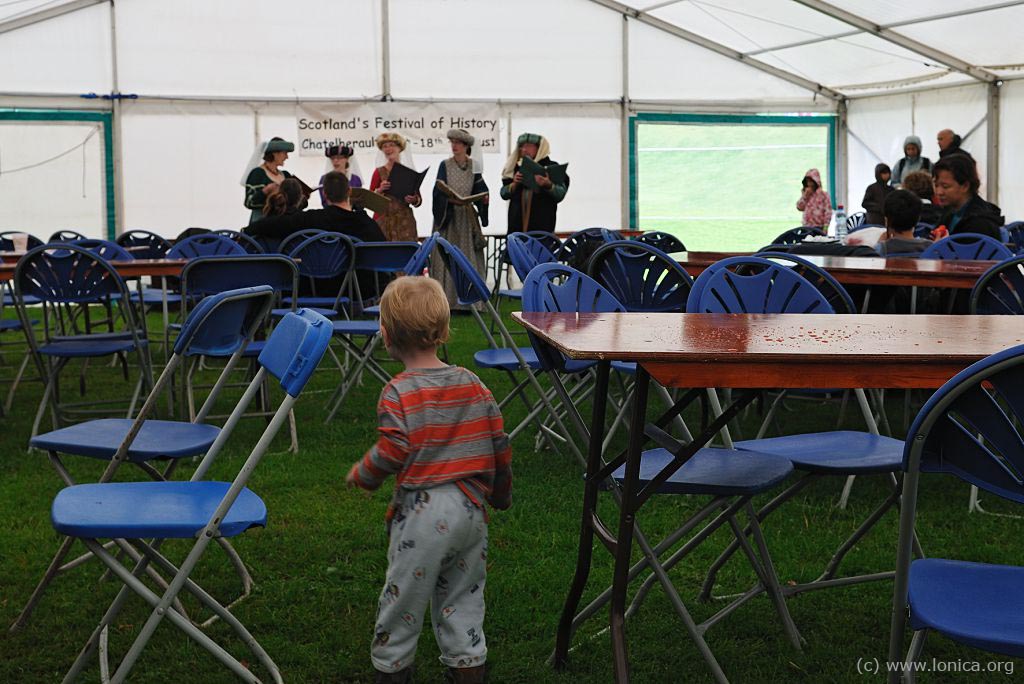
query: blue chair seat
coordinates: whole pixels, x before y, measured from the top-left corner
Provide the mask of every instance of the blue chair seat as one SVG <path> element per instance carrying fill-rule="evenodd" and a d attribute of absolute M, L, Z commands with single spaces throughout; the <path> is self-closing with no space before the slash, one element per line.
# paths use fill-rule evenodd
<path fill-rule="evenodd" d="M 522 289 L 509 289 L 499 289 L 498 293 L 499 296 L 513 299 L 522 299 Z"/>
<path fill-rule="evenodd" d="M 16 330 L 22 330 L 23 327 L 20 320 L 14 319 L 5 319 L 0 321 L 0 332 Z M 30 320 L 30 325 L 35 326 L 40 322 L 37 320 Z"/>
<path fill-rule="evenodd" d="M 716 448 L 702 448 L 680 467 L 659 489 L 658 493 L 675 494 L 729 496 L 754 495 L 771 488 L 785 479 L 794 470 L 790 460 L 771 454 Z M 669 451 L 660 448 L 642 452 L 639 480 L 643 483 L 650 482 L 673 458 Z M 613 479 L 621 482 L 625 476 L 625 463 L 612 474 Z"/>
<path fill-rule="evenodd" d="M 637 364 L 635 362 L 619 361 L 612 361 L 610 365 L 612 370 L 628 375 L 636 375 Z"/>
<path fill-rule="evenodd" d="M 297 306 L 305 308 L 312 308 L 319 307 L 333 310 L 335 303 L 340 301 L 341 304 L 347 304 L 350 300 L 346 297 L 341 297 L 340 300 L 333 296 L 328 297 L 312 296 L 299 296 Z M 282 303 L 290 306 L 294 300 L 291 296 L 282 298 Z"/>
<path fill-rule="evenodd" d="M 789 459 L 797 469 L 812 472 L 828 473 L 861 474 L 895 472 L 901 469 L 905 442 L 888 437 L 853 431 L 832 431 L 818 433 L 800 434 L 735 442 L 735 448 L 777 455 Z"/>
<path fill-rule="evenodd" d="M 214 481 L 172 482 L 144 482 L 85 484 L 65 488 L 56 495 L 51 510 L 51 520 L 56 531 L 67 536 L 90 538 L 194 538 L 206 525 L 229 488 L 231 483 Z M 249 528 L 266 524 L 267 512 L 264 502 L 249 489 L 245 487 L 219 526 L 223 537 L 236 536 Z"/>
<path fill-rule="evenodd" d="M 514 351 L 510 348 L 480 350 L 474 354 L 474 361 L 480 368 L 494 368 L 514 371 L 520 368 L 519 361 Z M 533 347 L 519 347 L 518 349 L 524 360 L 530 368 L 536 370 L 542 368 Z M 565 371 L 571 373 L 581 372 L 595 365 L 595 361 L 586 361 L 570 360 L 565 362 Z"/>
<path fill-rule="evenodd" d="M 24 301 L 26 305 L 37 305 L 41 303 L 41 300 L 37 296 L 29 294 L 24 294 Z M 3 295 L 3 300 L 4 306 L 15 306 L 16 302 L 14 296 L 8 293 Z"/>
<path fill-rule="evenodd" d="M 155 420 L 146 420 L 129 450 L 128 456 L 131 461 L 140 462 L 160 457 L 178 458 L 205 454 L 220 432 L 220 428 L 214 425 Z M 104 459 L 111 459 L 135 420 L 110 418 L 88 421 L 36 436 L 30 442 L 32 447 L 62 453 Z"/>
<path fill-rule="evenodd" d="M 163 290 L 159 288 L 143 288 L 141 294 L 137 291 L 130 291 L 131 299 L 136 302 L 140 301 L 145 305 L 162 305 L 164 298 Z M 182 297 L 179 293 L 169 292 L 166 295 L 166 300 L 168 304 L 181 304 Z"/>
<path fill-rule="evenodd" d="M 378 334 L 380 330 L 379 320 L 336 320 L 331 322 L 334 334 L 364 336 L 372 336 Z"/>
<path fill-rule="evenodd" d="M 43 345 L 38 349 L 42 355 L 64 358 L 86 358 L 97 357 L 135 350 L 135 343 L 130 339 L 117 339 L 116 337 L 84 336 L 79 339 L 66 339 Z M 147 346 L 147 340 L 141 339 L 140 346 Z"/>
<path fill-rule="evenodd" d="M 313 311 L 329 319 L 337 316 L 338 312 L 333 309 L 307 306 L 303 308 Z M 271 310 L 271 316 L 275 318 L 281 318 L 293 310 L 289 308 L 279 308 Z"/>
<path fill-rule="evenodd" d="M 362 313 L 372 315 L 379 315 L 380 311 L 380 305 L 378 304 L 377 304 L 361 308 Z"/>
<path fill-rule="evenodd" d="M 1017 657 L 1024 656 L 1024 591 L 1024 567 L 998 565 L 939 559 L 920 559 L 911 564 L 909 578 L 910 621 L 913 629 L 932 628 L 956 641 L 985 650 Z"/>

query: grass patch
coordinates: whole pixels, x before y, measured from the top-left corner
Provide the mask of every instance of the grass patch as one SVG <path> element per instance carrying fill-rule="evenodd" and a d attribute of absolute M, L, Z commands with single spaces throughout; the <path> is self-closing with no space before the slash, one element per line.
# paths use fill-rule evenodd
<path fill-rule="evenodd" d="M 269 525 L 235 540 L 257 583 L 255 594 L 235 610 L 292 682 L 372 682 L 368 652 L 376 603 L 385 568 L 386 536 L 382 517 L 391 491 L 369 495 L 344 489 L 344 473 L 374 440 L 377 384 L 368 377 L 333 423 L 324 424 L 325 403 L 338 378 L 326 362 L 296 406 L 301 452 L 289 455 L 283 430 L 250 484 L 268 502 Z M 575 560 L 582 490 L 581 471 L 569 455 L 535 450 L 532 436 L 522 436 L 514 443 L 514 508 L 492 515 L 486 627 L 493 682 L 576 683 L 611 681 L 611 663 L 604 611 L 581 628 L 568 670 L 557 674 L 546 663 Z M 0 583 L 0 682 L 58 682 L 118 588 L 114 582 L 99 582 L 99 565 L 90 563 L 57 579 L 26 628 L 14 634 L 6 632 L 60 542 L 49 523 L 49 504 L 61 484 L 43 455 L 25 453 L 31 419 L 41 392 L 37 382 L 19 392 L 13 414 L 4 418 L 0 467 L 0 564 L 3 579 Z M 789 601 L 792 614 L 808 643 L 801 653 L 788 646 L 767 599 L 754 600 L 709 633 L 709 642 L 733 682 L 863 682 L 856 668 L 858 658 L 885 658 L 891 584 L 883 581 L 859 587 L 804 594 Z M 879 478 L 860 478 L 847 510 L 835 509 L 842 482 L 820 482 L 767 521 L 765 531 L 782 581 L 815 578 L 834 548 L 882 498 L 885 489 Z M 924 481 L 919 531 L 929 554 L 1010 563 L 1020 560 L 1022 521 L 966 514 L 968 487 L 947 477 Z M 635 682 L 710 681 L 705 665 L 658 588 L 627 627 Z M 187 681 L 210 683 L 236 681 L 212 657 L 167 624 L 161 626 L 131 676 L 132 683 Z M 849 572 L 876 571 L 893 567 L 897 521 L 892 513 L 846 560 Z M 703 571 L 728 540 L 722 530 L 670 574 L 698 620 L 714 610 L 694 600 Z M 660 538 L 704 501 L 660 496 L 642 511 L 639 523 L 651 538 Z M 836 423 L 835 405 L 795 403 L 780 418 L 786 431 L 828 429 Z M 265 423 L 260 419 L 246 419 L 210 475 L 231 478 Z M 221 553 L 212 546 L 195 577 L 221 599 L 233 596 L 238 586 Z M 113 368 L 93 363 L 86 373 L 88 397 L 126 397 L 131 388 Z M 454 318 L 451 360 L 472 368 L 472 353 L 484 344 L 470 317 Z M 149 610 L 134 598 L 121 616 L 111 640 L 114 654 L 123 654 Z M 933 636 L 924 651 L 929 659 L 993 661 L 999 659 Z M 421 681 L 440 681 L 438 650 L 428 629 L 421 638 L 418 659 Z M 611 579 L 611 558 L 598 546 L 585 601 L 597 595 Z M 741 562 L 732 562 L 721 575 L 724 591 L 745 589 L 753 577 Z M 88 459 L 67 459 L 78 482 L 95 480 L 105 464 Z M 248 653 L 221 624 L 209 632 L 241 658 Z M 479 375 L 500 396 L 511 386 L 502 374 L 484 371 Z M 921 682 L 984 680 L 975 674 L 921 676 Z M 165 547 L 173 558 L 182 559 L 188 545 L 176 542 Z M 601 497 L 605 519 L 616 519 L 611 497 Z M 515 424 L 524 410 L 515 404 L 506 415 Z M 743 420 L 748 436 L 758 418 L 752 414 Z M 177 477 L 187 478 L 195 464 L 184 464 Z M 131 468 L 121 469 L 121 479 L 138 478 Z M 889 416 L 898 423 L 897 399 Z M 95 666 L 85 680 L 99 679 Z M 72 379 L 65 391 L 78 392 Z"/>

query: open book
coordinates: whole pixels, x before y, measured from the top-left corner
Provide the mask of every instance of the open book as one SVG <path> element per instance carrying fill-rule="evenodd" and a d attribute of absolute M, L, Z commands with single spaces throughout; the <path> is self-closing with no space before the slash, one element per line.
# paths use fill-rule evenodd
<path fill-rule="evenodd" d="M 429 167 L 421 172 L 415 171 L 401 164 L 395 163 L 392 168 L 387 179 L 390 183 L 390 187 L 386 194 L 390 195 L 400 200 L 404 201 L 404 197 L 417 194 Z"/>
<path fill-rule="evenodd" d="M 387 196 L 372 192 L 364 188 L 350 188 L 350 201 L 354 207 L 361 207 L 369 209 L 375 213 L 385 213 L 388 209 L 390 204 L 390 200 Z"/>
<path fill-rule="evenodd" d="M 488 196 L 488 191 L 486 191 L 466 196 L 462 196 L 457 193 L 442 180 L 437 180 L 435 184 L 436 189 L 443 193 L 448 198 L 451 203 L 458 205 L 463 205 L 472 203 L 483 199 Z"/>
<path fill-rule="evenodd" d="M 296 176 L 292 176 L 293 179 L 297 181 L 300 185 L 302 190 L 303 196 L 308 199 L 311 195 L 320 188 L 313 188 L 306 184 L 306 183 Z"/>
<path fill-rule="evenodd" d="M 566 175 L 567 163 L 554 165 L 544 166 L 541 165 L 531 158 L 523 156 L 521 160 L 519 170 L 523 177 L 523 185 L 530 190 L 536 191 L 540 189 L 534 177 L 536 175 L 547 176 L 552 183 L 556 185 L 564 185 L 566 181 Z"/>

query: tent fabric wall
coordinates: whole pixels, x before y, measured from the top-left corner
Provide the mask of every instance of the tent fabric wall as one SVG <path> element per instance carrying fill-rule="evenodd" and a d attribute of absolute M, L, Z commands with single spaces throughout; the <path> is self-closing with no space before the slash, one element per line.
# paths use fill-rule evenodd
<path fill-rule="evenodd" d="M 1000 189 L 1000 205 L 1008 222 L 1016 220 L 1024 220 L 1024 165 L 1021 158 L 1024 147 L 1024 128 L 1020 125 L 1024 120 L 1024 82 L 1016 81 L 1004 85 L 1001 90 L 1001 118 L 999 167 Z"/>
<path fill-rule="evenodd" d="M 104 136 L 103 125 L 98 122 L 76 122 L 0 120 L 0 231 L 13 230 L 25 231 L 44 239 L 57 230 L 71 228 L 91 237 L 107 237 Z"/>

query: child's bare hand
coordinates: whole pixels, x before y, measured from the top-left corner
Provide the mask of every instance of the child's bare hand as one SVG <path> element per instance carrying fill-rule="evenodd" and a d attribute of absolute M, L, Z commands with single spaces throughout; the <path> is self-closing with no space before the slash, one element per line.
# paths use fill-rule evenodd
<path fill-rule="evenodd" d="M 351 488 L 359 488 L 358 477 L 358 463 L 354 463 L 348 472 L 345 479 L 346 485 Z"/>

